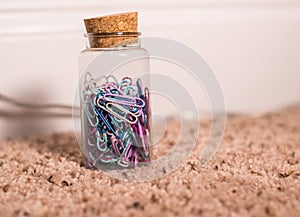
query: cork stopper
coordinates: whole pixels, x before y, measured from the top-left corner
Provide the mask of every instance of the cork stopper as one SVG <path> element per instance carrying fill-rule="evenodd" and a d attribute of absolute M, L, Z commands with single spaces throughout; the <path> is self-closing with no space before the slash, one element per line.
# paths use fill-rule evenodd
<path fill-rule="evenodd" d="M 123 13 L 110 15 L 86 19 L 84 19 L 85 26 L 87 31 L 91 48 L 107 48 L 112 47 L 125 46 L 133 43 L 137 43 L 138 39 L 136 34 L 133 34 L 138 32 L 138 12 L 129 12 L 127 13 Z M 115 33 L 121 33 L 123 32 L 127 34 L 112 34 Z"/>

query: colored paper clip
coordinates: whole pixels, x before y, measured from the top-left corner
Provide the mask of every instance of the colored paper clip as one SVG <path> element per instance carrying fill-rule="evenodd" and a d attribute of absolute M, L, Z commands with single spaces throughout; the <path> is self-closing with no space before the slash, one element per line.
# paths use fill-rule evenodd
<path fill-rule="evenodd" d="M 91 142 L 90 143 L 90 138 L 87 138 L 87 141 L 88 145 L 92 147 L 96 145 L 94 144 Z"/>
<path fill-rule="evenodd" d="M 150 132 L 151 128 L 151 125 L 150 120 L 151 116 L 150 101 L 149 89 L 147 88 L 144 89 L 145 95 L 145 100 L 146 104 L 145 109 L 145 114 L 147 114 L 147 128 Z"/>
<path fill-rule="evenodd" d="M 128 123 L 131 124 L 133 124 L 137 122 L 137 115 L 129 111 L 120 105 L 113 103 L 108 103 L 107 102 L 106 107 L 110 112 L 112 114 L 118 118 L 122 119 Z"/>
<path fill-rule="evenodd" d="M 136 97 L 134 97 L 134 98 L 137 103 L 137 104 L 134 105 L 134 107 L 143 108 L 145 105 L 145 101 L 143 99 Z"/>
<path fill-rule="evenodd" d="M 105 125 L 108 129 L 110 131 L 118 138 L 121 138 L 120 135 L 117 134 L 117 133 L 111 125 L 109 121 L 105 118 L 103 114 L 103 110 L 100 111 L 100 113 L 97 109 L 96 111 L 98 112 L 100 118 L 104 123 Z M 100 107 L 102 107 L 101 105 Z M 107 133 L 108 135 L 108 132 Z"/>
<path fill-rule="evenodd" d="M 132 145 L 136 147 L 141 147 L 140 145 L 140 141 L 139 143 L 138 138 L 136 138 L 136 134 L 137 135 L 135 132 L 131 131 L 130 130 L 129 135 L 130 139 L 131 137 Z"/>
<path fill-rule="evenodd" d="M 119 165 L 123 167 L 128 167 L 129 166 L 129 162 L 125 161 L 122 159 L 121 158 L 118 162 Z"/>
<path fill-rule="evenodd" d="M 103 106 L 99 104 L 98 105 L 100 108 L 108 112 L 112 115 L 129 123 L 129 124 L 133 124 L 137 122 L 137 118 L 136 115 L 127 110 L 121 106 L 117 104 L 111 103 L 111 102 L 106 104 L 106 107 Z M 126 116 L 131 117 L 133 117 L 133 119 L 132 121 L 127 118 L 126 117 Z M 122 115 L 118 113 L 119 112 L 123 114 Z M 117 112 L 113 110 L 117 110 L 118 112 Z"/>
<path fill-rule="evenodd" d="M 132 156 L 132 159 L 131 160 L 134 164 L 135 166 L 138 162 L 138 155 L 137 151 L 135 151 Z"/>
<path fill-rule="evenodd" d="M 89 72 L 86 72 L 84 78 L 83 84 L 86 88 L 88 86 L 91 79 L 93 79 L 92 76 L 93 75 Z"/>
<path fill-rule="evenodd" d="M 147 118 L 145 117 L 145 113 L 144 112 L 140 112 L 140 120 L 142 123 L 144 127 L 147 123 Z"/>
<path fill-rule="evenodd" d="M 129 77 L 125 77 L 118 83 L 117 79 L 112 75 L 99 77 L 97 80 L 93 79 L 91 73 L 86 73 L 84 80 L 84 89 L 82 92 L 83 110 L 86 114 L 84 119 L 88 119 L 87 133 L 88 137 L 88 156 L 90 156 L 89 162 L 95 164 L 100 161 L 104 163 L 112 163 L 116 162 L 123 167 L 127 167 L 131 164 L 136 164 L 139 162 L 149 162 L 149 157 L 150 153 L 148 144 L 149 140 L 150 120 L 149 92 L 148 88 L 142 89 L 142 82 L 140 78 L 135 82 Z M 103 82 L 103 77 L 106 80 Z"/>
<path fill-rule="evenodd" d="M 95 99 L 102 98 L 107 92 L 103 89 L 98 89 L 99 91 L 96 96 L 95 98 L 94 96 L 94 100 L 93 100 L 95 104 Z"/>
<path fill-rule="evenodd" d="M 97 116 L 91 117 L 87 114 L 90 114 L 83 105 L 83 109 L 89 122 L 92 127 L 94 127 L 98 125 L 99 124 L 99 120 L 98 120 Z M 95 119 L 95 121 L 92 121 L 92 119 Z"/>
<path fill-rule="evenodd" d="M 107 139 L 106 133 L 105 135 L 104 133 L 103 138 L 101 138 L 101 136 L 99 132 L 100 131 L 97 131 L 96 136 L 96 145 L 99 150 L 103 152 L 107 152 L 108 150 L 107 143 L 106 145 Z"/>
<path fill-rule="evenodd" d="M 104 153 L 109 151 L 108 147 L 107 146 L 106 142 L 100 142 L 100 140 L 98 136 L 97 139 L 97 146 L 98 150 Z"/>
<path fill-rule="evenodd" d="M 103 99 L 109 102 L 112 102 L 123 105 L 134 106 L 136 102 L 136 99 L 133 97 L 125 95 L 121 95 L 113 94 L 108 93 L 103 96 Z"/>
<path fill-rule="evenodd" d="M 127 161 L 129 161 L 132 155 L 133 151 L 133 150 L 131 147 L 127 149 L 124 155 L 124 159 Z"/>
<path fill-rule="evenodd" d="M 144 131 L 144 127 L 141 126 L 140 122 L 138 122 L 139 135 L 141 139 L 142 143 L 142 147 L 143 147 L 145 151 L 146 146 L 144 138 L 145 132 Z"/>
<path fill-rule="evenodd" d="M 106 163 L 111 163 L 118 160 L 119 159 L 115 159 L 115 156 L 113 154 L 100 152 L 100 153 L 96 159 L 94 155 L 91 150 L 89 153 L 89 155 L 93 162 L 94 167 L 97 163 L 99 161 Z M 98 151 L 97 153 L 99 153 Z"/>
<path fill-rule="evenodd" d="M 117 130 L 119 133 L 118 135 L 117 133 L 117 138 L 122 138 L 124 134 L 124 133 L 120 125 L 119 124 L 111 114 L 108 114 L 109 117 L 112 122 L 113 126 L 116 126 L 117 128 L 116 132 Z"/>
<path fill-rule="evenodd" d="M 141 108 L 140 108 L 136 106 L 120 105 L 122 106 L 127 110 L 136 115 L 137 116 L 139 116 L 141 111 Z"/>
<path fill-rule="evenodd" d="M 119 89 L 119 86 L 120 88 L 118 81 L 115 76 L 111 75 L 107 75 L 109 76 L 106 76 L 106 83 L 115 83 Z M 109 82 L 110 77 L 113 81 L 114 82 Z"/>
<path fill-rule="evenodd" d="M 136 83 L 138 91 L 139 96 L 143 95 L 142 90 L 141 86 L 142 88 L 142 83 L 141 79 L 137 79 Z"/>
<path fill-rule="evenodd" d="M 128 161 L 130 157 L 130 155 L 131 151 L 130 153 L 132 142 L 129 141 L 129 142 L 125 149 L 124 150 L 122 155 L 121 156 L 122 158 L 123 156 L 125 160 Z"/>
<path fill-rule="evenodd" d="M 107 141 L 107 137 L 106 133 L 102 133 L 102 135 L 100 135 L 99 130 L 98 132 L 97 130 L 98 134 L 96 133 L 97 138 L 99 138 L 99 141 L 102 142 L 102 143 Z"/>
<path fill-rule="evenodd" d="M 130 106 L 133 108 L 143 108 L 145 106 L 145 102 L 144 100 L 137 97 L 133 97 L 125 95 L 109 94 L 105 94 L 103 97 L 103 99 L 109 102 L 113 102 L 121 105 Z"/>
<path fill-rule="evenodd" d="M 95 92 L 92 90 L 97 89 L 97 85 L 95 80 L 93 78 L 89 81 L 88 85 L 89 89 L 93 92 Z"/>
<path fill-rule="evenodd" d="M 117 157 L 113 154 L 105 156 L 105 154 L 103 154 L 103 155 L 100 159 L 100 161 L 104 163 L 109 163 L 116 162 L 120 159 L 119 158 L 115 158 Z"/>
<path fill-rule="evenodd" d="M 92 130 L 88 129 L 87 128 L 88 136 L 91 136 L 96 133 L 97 129 L 98 128 L 94 127 L 93 126 Z"/>
<path fill-rule="evenodd" d="M 116 155 L 120 156 L 121 154 L 119 149 L 118 146 L 119 142 L 121 145 L 122 141 L 121 139 L 116 139 L 116 137 L 112 136 L 111 139 L 112 146 Z M 122 147 L 124 148 L 124 146 L 122 143 Z"/>
<path fill-rule="evenodd" d="M 121 88 L 125 86 L 132 85 L 132 79 L 129 77 L 124 77 L 121 82 L 120 85 L 121 87 L 119 88 L 123 89 Z"/>
<path fill-rule="evenodd" d="M 82 103 L 82 105 L 83 109 L 87 116 L 89 116 L 91 118 L 96 117 L 94 116 L 98 114 L 95 112 L 93 108 L 94 108 L 94 105 L 90 102 L 88 106 L 86 103 Z M 91 113 L 89 108 L 91 108 L 92 112 Z M 91 101 L 90 99 L 89 101 Z"/>
<path fill-rule="evenodd" d="M 105 92 L 114 93 L 118 94 L 117 93 L 121 95 L 125 95 L 121 88 L 118 87 L 116 83 L 110 82 L 111 83 L 107 83 L 104 85 L 104 89 L 107 91 Z"/>
<path fill-rule="evenodd" d="M 126 95 L 132 95 L 133 96 L 138 95 L 138 93 L 136 89 L 134 89 L 134 87 L 130 85 L 131 86 L 127 86 L 124 90 L 122 88 L 122 90 L 125 96 Z"/>
<path fill-rule="evenodd" d="M 93 156 L 92 152 L 89 152 L 89 155 L 92 161 L 95 161 L 95 157 Z"/>
<path fill-rule="evenodd" d="M 92 164 L 95 168 L 97 163 L 100 159 L 101 159 L 104 154 L 105 153 L 100 153 L 96 159 L 90 150 L 89 154 L 90 155 L 90 159 L 91 158 L 93 162 Z"/>

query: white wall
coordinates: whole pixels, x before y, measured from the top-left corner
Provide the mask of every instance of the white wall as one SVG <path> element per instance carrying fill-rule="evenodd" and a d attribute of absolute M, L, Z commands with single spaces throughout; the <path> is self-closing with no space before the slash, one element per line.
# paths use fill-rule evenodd
<path fill-rule="evenodd" d="M 77 55 L 84 46 L 82 35 L 84 31 L 83 18 L 103 14 L 135 10 L 139 11 L 140 30 L 144 36 L 163 36 L 178 40 L 194 48 L 200 55 L 204 57 L 215 71 L 223 89 L 228 110 L 241 112 L 275 108 L 300 101 L 300 63 L 300 1 L 276 0 L 272 1 L 264 0 L 193 0 L 181 1 L 169 0 L 159 1 L 121 0 L 100 1 L 18 0 L 10 1 L 0 1 L 0 57 L 1 69 L 0 92 L 25 101 L 44 103 L 57 103 L 72 104 L 78 75 Z M 15 111 L 1 102 L 0 107 L 0 137 L 48 133 L 54 131 L 72 129 L 72 121 L 68 118 L 40 118 L 12 116 L 8 118 L 2 111 Z M 203 109 L 208 109 L 208 104 L 204 104 Z"/>

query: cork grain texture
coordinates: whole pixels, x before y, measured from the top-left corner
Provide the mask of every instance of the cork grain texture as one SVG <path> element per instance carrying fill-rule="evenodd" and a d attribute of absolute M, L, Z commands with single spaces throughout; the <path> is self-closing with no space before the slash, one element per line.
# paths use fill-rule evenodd
<path fill-rule="evenodd" d="M 248 115 L 228 115 L 226 129 L 222 143 L 217 153 L 205 168 L 198 167 L 197 158 L 207 138 L 211 122 L 207 120 L 202 121 L 200 134 L 197 142 L 197 146 L 190 157 L 178 170 L 163 178 L 152 182 L 136 183 L 126 182 L 107 177 L 101 171 L 87 170 L 82 165 L 82 156 L 73 133 L 61 133 L 48 136 L 33 137 L 13 140 L 8 138 L 0 143 L 0 217 L 28 216 L 126 216 L 264 216 L 300 216 L 300 105 L 258 116 Z M 173 145 L 178 124 L 172 124 L 160 146 L 156 147 L 154 153 L 163 153 Z"/>
<path fill-rule="evenodd" d="M 85 26 L 87 33 L 103 33 L 126 32 L 138 32 L 138 12 L 129 12 L 127 13 L 123 13 L 97 17 L 84 19 Z M 95 37 L 90 37 L 89 39 L 91 48 L 107 48 L 112 47 L 123 46 L 138 42 L 137 41 L 137 37 L 116 36 L 114 37 L 101 37 L 97 36 Z"/>

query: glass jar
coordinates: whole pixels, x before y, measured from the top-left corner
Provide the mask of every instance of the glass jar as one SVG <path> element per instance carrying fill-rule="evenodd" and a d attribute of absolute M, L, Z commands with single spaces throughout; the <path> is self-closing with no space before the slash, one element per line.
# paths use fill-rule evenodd
<path fill-rule="evenodd" d="M 150 162 L 151 124 L 151 116 L 149 92 L 150 85 L 149 62 L 149 56 L 146 50 L 140 46 L 139 32 L 117 32 L 115 33 L 88 33 L 84 35 L 86 39 L 86 49 L 81 52 L 79 58 L 79 63 L 80 79 L 79 86 L 81 118 L 81 146 L 85 159 L 85 166 L 90 168 L 105 169 L 114 169 L 122 167 L 133 167 L 142 162 Z"/>

